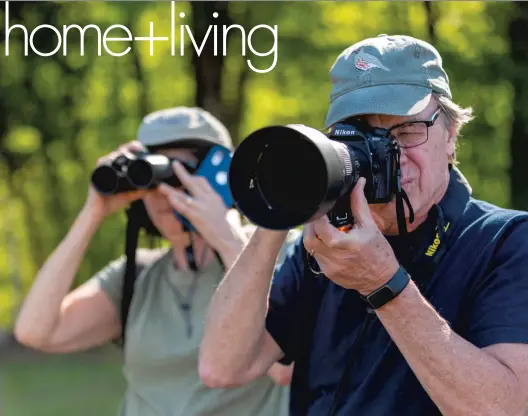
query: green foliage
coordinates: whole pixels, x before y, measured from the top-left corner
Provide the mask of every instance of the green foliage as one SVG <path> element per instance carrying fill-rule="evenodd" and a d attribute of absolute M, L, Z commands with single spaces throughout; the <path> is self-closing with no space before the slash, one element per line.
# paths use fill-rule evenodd
<path fill-rule="evenodd" d="M 175 29 L 177 53 L 171 57 L 169 42 L 156 42 L 151 57 L 148 42 L 136 43 L 130 53 L 121 57 L 97 56 L 97 34 L 93 29 L 86 31 L 84 57 L 80 52 L 80 34 L 72 29 L 68 35 L 68 54 L 44 58 L 31 54 L 24 58 L 19 31 L 11 34 L 9 57 L 2 56 L 0 110 L 8 115 L 0 140 L 0 150 L 10 156 L 0 161 L 0 239 L 16 246 L 12 251 L 0 244 L 0 284 L 0 306 L 0 327 L 12 324 L 12 310 L 29 288 L 38 269 L 68 231 L 86 196 L 89 175 L 97 159 L 124 142 L 134 139 L 136 129 L 146 112 L 171 106 L 194 105 L 196 92 L 195 77 L 191 60 L 192 45 L 187 35 L 184 56 L 179 53 L 179 29 Z M 239 140 L 255 129 L 269 124 L 300 123 L 322 127 L 326 113 L 330 88 L 328 72 L 337 55 L 357 40 L 383 33 L 403 33 L 433 41 L 444 57 L 456 103 L 474 108 L 476 119 L 464 129 L 458 156 L 461 168 L 472 184 L 476 196 L 504 206 L 510 206 L 509 168 L 510 164 L 509 146 L 514 92 L 507 25 L 519 13 L 510 3 L 464 2 L 432 2 L 430 16 L 423 3 L 415 2 L 293 2 L 239 2 L 229 4 L 229 15 L 248 32 L 258 24 L 277 25 L 279 33 L 278 62 L 273 71 L 262 75 L 249 70 L 246 60 L 250 59 L 258 69 L 271 65 L 272 56 L 258 57 L 246 49 L 246 56 L 241 56 L 241 33 L 233 31 L 223 69 L 222 99 L 233 128 L 232 134 Z M 155 36 L 170 36 L 170 2 L 87 2 L 35 3 L 30 6 L 17 6 L 11 1 L 10 24 L 23 23 L 29 30 L 44 21 L 55 26 L 96 24 L 103 31 L 112 24 L 125 24 L 135 36 L 148 36 L 150 21 L 155 22 Z M 109 261 L 121 255 L 124 249 L 124 215 L 116 214 L 101 227 L 90 246 L 76 283 L 83 282 Z M 255 31 L 253 39 L 254 49 L 262 53 L 269 50 L 273 40 L 269 31 Z M 176 19 L 176 24 L 192 24 L 190 4 L 177 2 L 176 13 L 185 12 L 187 17 Z M 52 32 L 41 31 L 41 42 L 51 48 L 57 43 Z M 10 282 L 14 274 L 21 275 L 22 289 L 15 289 Z M 112 45 L 113 51 L 124 50 L 123 45 Z"/>

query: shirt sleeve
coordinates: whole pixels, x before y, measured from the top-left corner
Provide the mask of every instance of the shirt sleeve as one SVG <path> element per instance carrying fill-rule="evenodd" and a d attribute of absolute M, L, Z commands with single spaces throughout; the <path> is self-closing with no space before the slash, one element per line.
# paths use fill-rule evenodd
<path fill-rule="evenodd" d="M 123 256 L 113 261 L 106 266 L 94 275 L 92 279 L 96 280 L 101 288 L 117 309 L 119 312 L 121 302 L 126 262 L 126 257 Z"/>
<path fill-rule="evenodd" d="M 266 328 L 282 350 L 284 357 L 279 361 L 283 364 L 287 365 L 294 361 L 295 351 L 295 340 L 297 337 L 295 333 L 297 316 L 300 305 L 300 299 L 301 283 L 303 274 L 302 247 L 302 236 L 298 236 L 294 244 L 283 246 L 285 253 L 284 261 L 276 267 L 271 285 L 268 308 L 268 312 L 266 318 Z"/>
<path fill-rule="evenodd" d="M 507 235 L 503 235 L 501 243 L 491 260 L 487 274 L 477 289 L 469 321 L 469 341 L 480 348 L 499 343 L 528 343 L 528 221 L 510 227 Z"/>
<path fill-rule="evenodd" d="M 303 233 L 298 229 L 294 229 L 289 231 L 284 243 L 282 246 L 278 256 L 275 273 L 277 273 L 279 269 L 282 265 L 288 256 L 290 256 L 295 252 L 296 244 L 299 240 Z"/>

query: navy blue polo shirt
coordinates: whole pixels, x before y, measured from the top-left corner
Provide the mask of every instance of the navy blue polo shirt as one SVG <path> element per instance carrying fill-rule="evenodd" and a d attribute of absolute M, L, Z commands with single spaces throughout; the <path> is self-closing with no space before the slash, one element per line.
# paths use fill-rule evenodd
<path fill-rule="evenodd" d="M 337 403 L 337 415 L 394 415 L 417 416 L 441 414 L 374 313 L 368 312 L 365 303 L 356 291 L 342 288 L 323 276 L 314 276 L 305 272 L 303 242 L 299 239 L 293 251 L 275 274 L 271 288 L 266 327 L 286 356 L 280 361 L 285 364 L 295 362 L 290 401 L 291 415 L 327 415 L 346 364 L 351 360 L 352 366 L 348 376 L 343 381 L 343 393 Z M 498 343 L 528 343 L 528 213 L 503 209 L 473 198 L 461 182 L 456 170 L 452 170 L 447 193 L 426 222 L 407 237 L 388 238 L 400 263 L 408 270 L 425 297 L 456 333 L 479 348 Z M 351 351 L 367 316 L 370 316 L 362 342 Z M 437 232 L 440 226 L 445 232 Z"/>

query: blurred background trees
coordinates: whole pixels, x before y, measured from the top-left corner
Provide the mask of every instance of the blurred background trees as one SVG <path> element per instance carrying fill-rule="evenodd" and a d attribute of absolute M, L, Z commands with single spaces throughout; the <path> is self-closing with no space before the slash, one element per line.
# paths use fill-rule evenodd
<path fill-rule="evenodd" d="M 260 69 L 270 67 L 274 56 L 255 56 L 246 48 L 246 56 L 242 56 L 242 31 L 230 30 L 226 56 L 215 54 L 212 33 L 198 58 L 187 35 L 184 56 L 171 56 L 169 42 L 154 42 L 154 56 L 150 56 L 148 42 L 133 42 L 131 52 L 121 57 L 98 55 L 96 31 L 86 30 L 84 57 L 80 52 L 80 31 L 69 31 L 66 57 L 60 52 L 49 57 L 23 54 L 22 30 L 12 30 L 9 39 L 9 57 L 3 52 L 0 79 L 0 177 L 0 328 L 9 328 L 35 273 L 65 234 L 85 200 L 90 172 L 97 158 L 132 138 L 143 116 L 152 110 L 181 105 L 201 105 L 223 119 L 238 143 L 252 130 L 269 124 L 302 123 L 321 128 L 326 114 L 330 86 L 328 72 L 338 53 L 358 40 L 383 33 L 412 35 L 433 42 L 443 56 L 456 103 L 474 108 L 476 119 L 463 131 L 458 156 L 461 168 L 472 184 L 475 196 L 503 206 L 528 210 L 528 188 L 525 184 L 528 166 L 524 159 L 528 154 L 528 9 L 527 3 L 492 2 L 374 2 L 370 3 L 294 2 L 177 2 L 176 13 L 185 12 L 186 18 L 176 18 L 176 25 L 188 24 L 199 46 L 210 25 L 242 25 L 246 36 L 257 24 L 278 25 L 278 62 L 272 71 L 260 74 L 249 69 L 247 59 Z M 29 31 L 43 22 L 62 29 L 62 25 L 97 25 L 102 31 L 114 24 L 126 25 L 135 36 L 149 36 L 149 22 L 155 22 L 155 36 L 170 36 L 170 2 L 21 2 L 9 2 L 9 25 L 23 24 Z M 83 281 L 112 259 L 124 253 L 124 215 L 114 215 L 100 229 L 84 260 L 78 282 Z M 270 50 L 274 40 L 269 30 L 256 30 L 252 39 L 254 49 L 262 54 Z M 52 51 L 58 43 L 52 30 L 40 30 L 34 45 L 41 51 Z M 1 50 L 5 52 L 5 26 L 0 34 Z M 5 23 L 6 4 L 2 5 L 0 20 Z M 179 43 L 179 25 L 175 32 Z"/>

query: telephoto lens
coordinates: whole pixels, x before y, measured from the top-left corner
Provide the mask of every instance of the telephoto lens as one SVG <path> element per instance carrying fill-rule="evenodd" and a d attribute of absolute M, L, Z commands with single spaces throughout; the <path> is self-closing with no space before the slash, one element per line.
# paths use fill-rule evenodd
<path fill-rule="evenodd" d="M 330 139 L 323 133 L 310 127 L 292 124 L 285 126 L 272 126 L 259 129 L 248 136 L 238 147 L 234 153 L 229 173 L 229 183 L 236 206 L 250 221 L 265 228 L 279 230 L 290 229 L 327 214 L 341 197 L 351 190 L 363 172 L 369 165 L 367 155 L 357 155 L 344 144 Z"/>
<path fill-rule="evenodd" d="M 110 195 L 134 190 L 136 188 L 127 180 L 127 166 L 137 157 L 133 154 L 122 154 L 115 159 L 102 164 L 95 168 L 91 176 L 91 181 L 95 189 L 102 195 Z"/>

